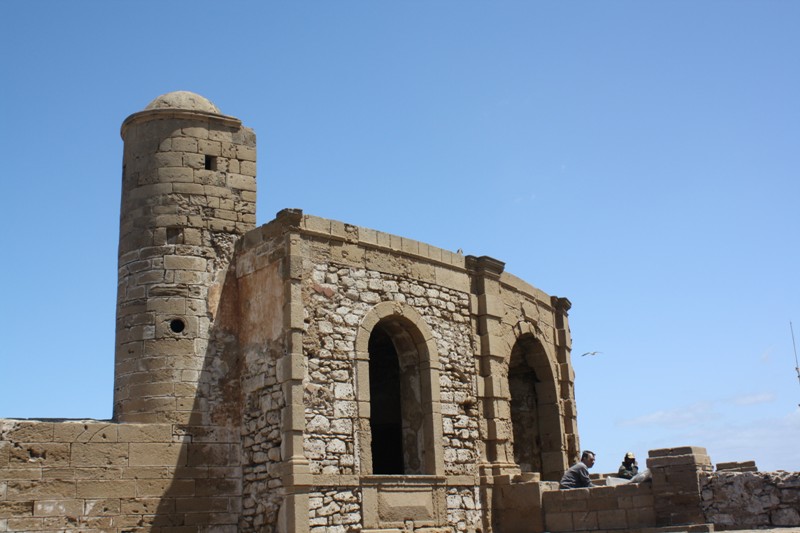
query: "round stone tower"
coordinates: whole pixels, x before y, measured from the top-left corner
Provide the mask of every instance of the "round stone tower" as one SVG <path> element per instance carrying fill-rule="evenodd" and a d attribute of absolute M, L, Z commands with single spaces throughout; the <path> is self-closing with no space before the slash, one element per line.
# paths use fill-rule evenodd
<path fill-rule="evenodd" d="M 121 422 L 145 422 L 202 423 L 209 407 L 203 384 L 210 363 L 209 342 L 222 286 L 237 238 L 255 227 L 256 186 L 256 157 L 255 134 L 235 118 L 223 115 L 213 103 L 197 94 L 181 91 L 159 96 L 142 111 L 129 116 L 122 124 L 121 133 L 124 143 L 119 252 L 115 367 L 114 420 Z"/>

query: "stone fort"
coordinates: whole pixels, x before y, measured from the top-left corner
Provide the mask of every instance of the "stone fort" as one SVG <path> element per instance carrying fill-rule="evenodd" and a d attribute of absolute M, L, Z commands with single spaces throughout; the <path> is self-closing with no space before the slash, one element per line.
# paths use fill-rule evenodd
<path fill-rule="evenodd" d="M 450 252 L 413 240 L 285 208 L 268 224 L 256 228 L 256 135 L 200 95 L 180 91 L 160 96 L 121 124 L 124 144 L 119 249 L 113 420 L 0 420 L 0 531 L 166 532 L 521 533 L 552 531 L 691 531 L 800 525 L 800 476 L 796 473 L 759 473 L 751 461 L 713 466 L 704 448 L 689 446 L 650 451 L 647 461 L 653 479 L 641 484 L 619 483 L 600 475 L 594 488 L 559 491 L 557 481 L 580 452 L 570 357 L 569 299 L 548 295 L 506 271 L 502 260 Z"/>

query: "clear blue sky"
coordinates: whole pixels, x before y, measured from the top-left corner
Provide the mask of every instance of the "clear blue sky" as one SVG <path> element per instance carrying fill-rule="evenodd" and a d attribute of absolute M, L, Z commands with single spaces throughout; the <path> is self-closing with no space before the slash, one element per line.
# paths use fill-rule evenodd
<path fill-rule="evenodd" d="M 800 335 L 800 210 L 800 3 L 787 1 L 684 1 L 488 2 L 443 0 L 434 2 L 14 2 L 0 3 L 0 150 L 3 197 L 0 274 L 4 282 L 0 319 L 0 417 L 107 418 L 111 416 L 122 121 L 161 94 L 179 89 L 198 92 L 258 133 L 259 223 L 267 223 L 284 206 L 417 239 L 443 248 L 505 260 L 507 270 L 551 294 L 570 298 L 581 444 L 599 453 L 597 471 L 615 470 L 625 452 L 684 445 L 706 446 L 714 462 L 755 459 L 762 469 L 800 470 L 800 384 L 796 375 L 789 320 Z"/>

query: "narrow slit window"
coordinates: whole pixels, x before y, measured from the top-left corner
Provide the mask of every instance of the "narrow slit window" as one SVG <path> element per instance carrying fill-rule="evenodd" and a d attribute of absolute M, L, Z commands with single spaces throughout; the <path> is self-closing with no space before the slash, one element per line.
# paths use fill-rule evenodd
<path fill-rule="evenodd" d="M 215 156 L 209 155 L 205 155 L 205 169 L 208 170 L 216 171 L 217 169 L 217 157 Z"/>

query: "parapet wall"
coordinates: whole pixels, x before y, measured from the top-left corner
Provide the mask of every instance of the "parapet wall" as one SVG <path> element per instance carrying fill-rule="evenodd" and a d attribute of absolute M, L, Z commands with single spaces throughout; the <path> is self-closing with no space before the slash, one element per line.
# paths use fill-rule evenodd
<path fill-rule="evenodd" d="M 637 531 L 655 528 L 698 527 L 705 531 L 800 526 L 800 473 L 777 472 L 767 473 L 720 470 L 712 473 L 710 459 L 703 447 L 682 447 L 649 451 L 647 465 L 652 475 L 651 479 L 639 484 L 624 484 L 559 491 L 556 484 L 542 484 L 541 499 L 545 531 L 555 532 L 578 531 Z M 737 469 L 754 468 L 754 462 L 734 465 Z"/>
<path fill-rule="evenodd" d="M 568 490 L 552 490 L 542 493 L 542 501 L 545 512 L 545 527 L 547 531 L 553 532 L 609 530 L 654 527 L 656 523 L 655 504 L 653 488 L 650 483 L 643 483 Z"/>

